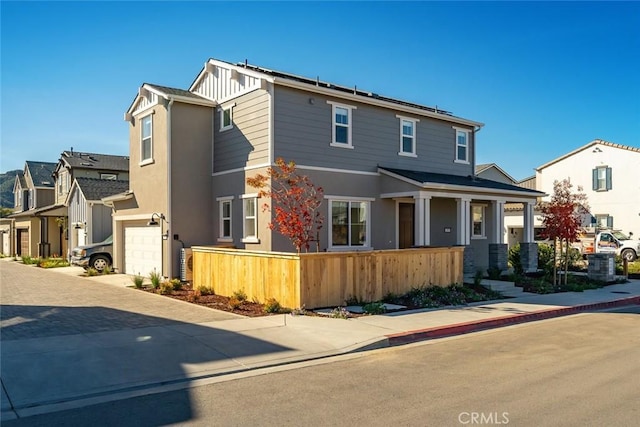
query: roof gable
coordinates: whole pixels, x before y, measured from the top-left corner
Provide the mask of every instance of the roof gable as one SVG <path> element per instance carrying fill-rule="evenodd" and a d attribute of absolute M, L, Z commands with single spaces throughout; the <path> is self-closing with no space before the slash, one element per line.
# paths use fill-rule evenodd
<path fill-rule="evenodd" d="M 475 174 L 478 175 L 482 174 L 482 173 L 490 170 L 491 169 L 495 169 L 499 174 L 503 175 L 506 179 L 512 183 L 517 183 L 517 181 L 496 164 L 494 163 L 489 163 L 487 164 L 481 164 L 476 166 L 475 170 Z"/>
<path fill-rule="evenodd" d="M 129 181 L 123 180 L 109 180 L 93 178 L 79 177 L 75 179 L 69 194 L 67 204 L 75 191 L 80 191 L 87 202 L 88 201 L 101 202 L 102 198 L 125 192 L 129 189 Z"/>
<path fill-rule="evenodd" d="M 138 93 L 127 110 L 124 117 L 126 121 L 131 120 L 131 117 L 159 104 L 162 100 L 175 101 L 200 105 L 209 106 L 213 106 L 214 102 L 197 94 L 186 90 L 153 84 L 145 83 L 139 88 Z"/>
<path fill-rule="evenodd" d="M 73 169 L 89 169 L 103 171 L 112 171 L 127 172 L 129 169 L 129 157 L 125 156 L 111 155 L 107 154 L 89 153 L 69 151 L 63 151 L 59 162 L 55 170 L 59 170 L 60 165 Z"/>
<path fill-rule="evenodd" d="M 248 62 L 234 64 L 212 58 L 208 60 L 188 90 L 220 103 L 233 98 L 260 87 L 265 88 L 265 83 L 272 83 L 308 91 L 321 93 L 326 95 L 379 106 L 397 111 L 403 111 L 475 127 L 480 127 L 485 124 L 454 116 L 451 112 L 445 110 L 383 96 L 376 93 L 326 82 L 320 80 L 268 69 L 246 63 Z"/>
<path fill-rule="evenodd" d="M 25 172 L 29 175 L 34 187 L 54 188 L 53 172 L 55 171 L 56 163 L 32 161 L 26 161 L 25 168 Z"/>
<path fill-rule="evenodd" d="M 561 161 L 578 153 L 588 149 L 596 145 L 601 145 L 618 149 L 627 150 L 633 152 L 640 153 L 640 148 L 622 145 L 623 144 L 618 144 L 607 141 L 596 139 L 581 147 L 557 158 L 549 162 L 544 164 L 536 169 L 536 171 L 541 171 L 541 170 Z"/>

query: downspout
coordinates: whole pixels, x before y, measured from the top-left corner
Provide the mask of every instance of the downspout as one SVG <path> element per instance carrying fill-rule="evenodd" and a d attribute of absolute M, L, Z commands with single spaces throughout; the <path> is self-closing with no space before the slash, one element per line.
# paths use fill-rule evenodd
<path fill-rule="evenodd" d="M 475 172 L 476 170 L 476 155 L 477 151 L 476 146 L 477 148 L 476 139 L 476 135 L 482 128 L 482 126 L 478 126 L 474 128 L 473 133 L 473 148 L 474 152 L 472 157 L 473 161 L 472 162 L 472 166 L 473 176 L 477 175 L 476 174 Z"/>
<path fill-rule="evenodd" d="M 174 101 L 173 97 L 170 97 L 167 109 L 167 187 L 168 191 L 167 198 L 167 226 L 166 233 L 167 237 L 166 241 L 167 247 L 167 253 L 169 260 L 167 264 L 167 277 L 172 279 L 173 255 L 172 239 L 171 241 L 168 237 L 170 232 L 169 228 L 173 220 L 172 217 L 172 188 L 171 184 L 172 180 L 171 158 L 172 148 L 172 143 L 171 124 L 172 120 L 171 115 L 171 108 Z M 164 245 L 165 240 L 160 244 Z"/>

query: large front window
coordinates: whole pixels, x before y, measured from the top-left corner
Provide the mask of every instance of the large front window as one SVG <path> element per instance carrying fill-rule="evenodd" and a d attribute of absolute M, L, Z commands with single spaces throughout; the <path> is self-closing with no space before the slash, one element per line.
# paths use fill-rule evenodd
<path fill-rule="evenodd" d="M 369 202 L 363 201 L 339 201 L 335 200 L 330 202 L 331 216 L 331 246 L 336 247 L 366 247 L 370 246 L 368 231 L 369 221 Z"/>
<path fill-rule="evenodd" d="M 150 115 L 141 119 L 141 162 L 149 162 L 153 159 L 152 134 L 152 116 Z"/>

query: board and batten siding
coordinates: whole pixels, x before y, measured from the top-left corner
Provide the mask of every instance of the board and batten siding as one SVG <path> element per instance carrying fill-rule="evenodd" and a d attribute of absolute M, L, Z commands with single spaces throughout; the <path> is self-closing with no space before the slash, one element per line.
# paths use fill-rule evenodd
<path fill-rule="evenodd" d="M 192 91 L 197 94 L 220 103 L 261 87 L 261 79 L 257 77 L 244 74 L 240 71 L 234 73 L 231 69 L 220 66 L 216 66 L 212 72 L 207 72 L 205 76 L 199 81 Z"/>
<path fill-rule="evenodd" d="M 227 104 L 222 104 L 221 108 L 233 103 L 233 128 L 220 132 L 220 107 L 215 110 L 214 159 L 214 173 L 268 163 L 269 159 L 269 118 L 270 96 L 267 91 L 259 89 L 234 99 Z"/>
<path fill-rule="evenodd" d="M 282 157 L 302 165 L 361 171 L 375 172 L 378 165 L 390 167 L 466 176 L 473 173 L 473 164 L 455 163 L 456 137 L 454 126 L 473 131 L 471 127 L 456 124 L 427 117 L 402 113 L 395 110 L 360 103 L 344 102 L 345 105 L 356 107 L 352 112 L 352 139 L 353 149 L 330 146 L 332 135 L 332 105 L 326 102 L 344 103 L 341 100 L 290 88 L 275 86 L 274 136 L 275 142 L 274 157 Z M 416 124 L 416 147 L 417 158 L 398 155 L 400 147 L 400 120 L 396 115 L 419 120 Z M 470 132 L 469 159 L 473 159 L 473 132 Z"/>

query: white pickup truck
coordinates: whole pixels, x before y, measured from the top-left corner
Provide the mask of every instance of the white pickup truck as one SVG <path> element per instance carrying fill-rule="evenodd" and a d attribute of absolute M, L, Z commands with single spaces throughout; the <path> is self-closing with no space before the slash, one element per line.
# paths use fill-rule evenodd
<path fill-rule="evenodd" d="M 604 230 L 592 235 L 585 235 L 571 246 L 579 251 L 583 256 L 591 253 L 614 253 L 622 257 L 630 262 L 636 260 L 640 254 L 640 240 L 633 240 L 621 232 L 617 231 Z"/>

